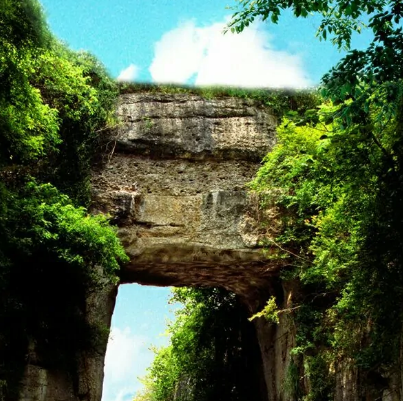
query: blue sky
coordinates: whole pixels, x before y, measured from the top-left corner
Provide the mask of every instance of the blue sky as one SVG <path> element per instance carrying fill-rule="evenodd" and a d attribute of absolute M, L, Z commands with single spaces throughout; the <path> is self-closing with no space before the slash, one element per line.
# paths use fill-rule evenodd
<path fill-rule="evenodd" d="M 302 87 L 318 85 L 322 75 L 343 56 L 328 42 L 321 42 L 314 37 L 319 19 L 296 20 L 288 13 L 282 16 L 277 26 L 257 23 L 240 35 L 222 35 L 222 30 L 231 13 L 225 6 L 235 6 L 235 0 L 84 0 L 41 0 L 53 33 L 76 50 L 88 50 L 100 59 L 113 77 L 123 80 L 150 82 L 171 82 L 203 85 L 210 84 L 223 84 L 254 87 Z M 135 377 L 143 375 L 152 358 L 152 352 L 148 350 L 150 344 L 160 345 L 168 340 L 159 334 L 164 332 L 166 319 L 171 316 L 167 302 L 170 289 L 125 285 L 120 288 L 112 324 L 112 332 L 106 360 L 104 392 L 103 401 L 130 401 L 140 385 Z M 356 39 L 353 46 L 359 48 L 367 43 L 368 38 L 364 36 Z"/>
<path fill-rule="evenodd" d="M 105 376 L 103 394 L 103 401 L 131 401 L 136 391 L 142 388 L 138 378 L 144 376 L 146 368 L 152 363 L 154 353 L 149 348 L 153 346 L 167 345 L 169 338 L 165 335 L 167 319 L 172 319 L 175 306 L 167 304 L 171 291 L 167 288 L 142 286 L 135 284 L 127 284 L 119 287 L 119 291 L 112 321 L 112 326 L 105 363 Z"/>
<path fill-rule="evenodd" d="M 280 25 L 255 24 L 242 35 L 221 34 L 225 22 L 232 12 L 225 7 L 235 5 L 235 0 L 166 0 L 150 1 L 128 0 L 71 0 L 63 2 L 59 0 L 42 0 L 51 27 L 54 33 L 69 44 L 72 48 L 89 50 L 105 64 L 112 76 L 117 77 L 124 71 L 122 78 L 146 81 L 209 84 L 225 84 L 253 86 L 304 86 L 317 85 L 321 76 L 340 59 L 340 54 L 329 42 L 319 42 L 314 36 L 319 19 L 311 17 L 305 20 L 296 20 L 286 13 L 280 20 Z"/>

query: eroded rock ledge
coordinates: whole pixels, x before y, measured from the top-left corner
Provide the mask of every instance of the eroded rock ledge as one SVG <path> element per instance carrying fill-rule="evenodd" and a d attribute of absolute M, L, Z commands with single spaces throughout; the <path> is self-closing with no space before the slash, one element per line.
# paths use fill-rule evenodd
<path fill-rule="evenodd" d="M 222 286 L 245 297 L 253 290 L 267 288 L 267 280 L 277 268 L 268 263 L 267 257 L 259 246 L 260 230 L 257 202 L 246 190 L 245 184 L 253 178 L 263 157 L 274 146 L 276 119 L 269 110 L 254 100 L 229 97 L 207 100 L 197 95 L 137 93 L 121 95 L 117 113 L 123 124 L 110 136 L 105 164 L 94 172 L 92 180 L 93 194 L 92 212 L 110 213 L 119 228 L 119 234 L 131 259 L 122 273 L 122 281 L 154 285 L 197 285 Z"/>

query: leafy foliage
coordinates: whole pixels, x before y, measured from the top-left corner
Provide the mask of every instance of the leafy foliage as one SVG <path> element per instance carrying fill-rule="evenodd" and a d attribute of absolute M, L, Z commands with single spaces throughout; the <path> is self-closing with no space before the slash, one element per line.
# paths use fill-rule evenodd
<path fill-rule="evenodd" d="M 42 17 L 40 6 L 36 1 L 26 0 L 19 2 L 7 2 L 0 12 L 0 19 L 6 23 L 1 27 L 5 31 L 0 40 L 0 130 L 0 167 L 20 165 L 29 166 L 25 171 L 33 175 L 33 162 L 40 163 L 43 179 L 53 183 L 80 203 L 88 203 L 88 172 L 91 153 L 99 131 L 111 120 L 114 102 L 117 92 L 115 85 L 95 58 L 85 52 L 73 53 L 51 36 Z M 21 21 L 28 26 L 21 31 Z"/>
<path fill-rule="evenodd" d="M 278 256 L 288 261 L 288 271 L 304 284 L 306 296 L 301 307 L 294 312 L 298 328 L 296 353 L 306 354 L 307 370 L 310 352 L 325 347 L 327 355 L 312 359 L 311 371 L 319 359 L 336 365 L 346 358 L 351 358 L 364 370 L 380 371 L 392 368 L 398 362 L 403 308 L 395 302 L 401 298 L 403 276 L 401 248 L 402 222 L 400 208 L 396 202 L 402 201 L 401 148 L 401 106 L 396 104 L 393 111 L 390 104 L 387 111 L 374 99 L 367 113 L 362 113 L 360 122 L 345 125 L 343 115 L 337 114 L 345 105 L 324 104 L 318 111 L 319 123 L 299 126 L 286 118 L 278 130 L 279 143 L 266 158 L 251 187 L 262 195 L 262 206 L 276 204 L 283 212 L 281 232 L 268 233 L 267 242 L 278 249 Z M 312 373 L 310 399 L 322 400 L 329 387 L 322 382 L 316 386 L 317 374 Z"/>
<path fill-rule="evenodd" d="M 267 302 L 265 307 L 259 312 L 255 314 L 247 320 L 252 321 L 257 318 L 263 317 L 267 320 L 274 323 L 279 323 L 279 319 L 278 314 L 279 313 L 274 296 L 272 296 Z"/>
<path fill-rule="evenodd" d="M 3 0 L 0 11 L 0 228 L 2 235 L 0 244 L 0 399 L 11 399 L 17 394 L 21 370 L 31 354 L 43 363 L 60 367 L 64 363 L 73 372 L 77 369 L 75 358 L 80 349 L 93 350 L 106 341 L 105 329 L 89 324 L 85 319 L 86 300 L 90 293 L 109 283 L 117 283 L 116 272 L 120 264 L 128 259 L 106 217 L 88 215 L 85 208 L 78 206 L 87 204 L 89 197 L 88 183 L 91 153 L 100 131 L 111 121 L 116 89 L 102 67 L 90 54 L 72 52 L 52 36 L 44 20 L 40 4 L 35 0 Z"/>
<path fill-rule="evenodd" d="M 384 106 L 397 103 L 399 95 L 399 82 L 403 77 L 402 63 L 403 47 L 403 32 L 402 28 L 403 8 L 400 0 L 375 0 L 365 1 L 361 0 L 347 1 L 343 0 L 331 1 L 326 0 L 314 1 L 292 0 L 237 0 L 239 4 L 234 13 L 228 27 L 232 32 L 240 32 L 257 18 L 274 23 L 278 23 L 282 10 L 291 9 L 295 17 L 307 18 L 311 15 L 320 15 L 322 19 L 317 31 L 317 37 L 325 40 L 330 37 L 333 44 L 338 47 L 348 50 L 347 55 L 328 73 L 322 79 L 323 83 L 322 94 L 336 103 L 342 102 L 343 107 L 339 112 L 345 116 L 345 123 L 349 124 L 352 119 L 359 122 L 362 110 L 367 111 L 374 102 Z M 372 41 L 366 50 L 351 49 L 351 40 L 354 33 L 359 33 L 364 29 L 372 32 Z"/>
<path fill-rule="evenodd" d="M 400 1 L 392 0 L 375 0 L 367 1 L 359 0 L 349 1 L 341 0 L 333 1 L 323 0 L 310 2 L 298 0 L 256 0 L 238 0 L 239 4 L 228 27 L 233 32 L 240 32 L 252 23 L 256 18 L 260 18 L 264 21 L 268 20 L 274 23 L 278 23 L 282 10 L 291 9 L 295 17 L 306 18 L 314 14 L 320 15 L 322 19 L 317 31 L 318 38 L 326 40 L 330 36 L 333 44 L 340 48 L 350 49 L 353 32 L 359 33 L 364 29 L 371 29 L 374 39 L 366 51 L 352 51 L 346 58 L 334 71 L 333 78 L 345 70 L 347 76 L 353 79 L 353 74 L 357 74 L 355 82 L 349 82 L 353 87 L 363 79 L 367 82 L 374 81 L 378 83 L 397 80 L 401 77 L 402 30 L 401 25 L 401 20 L 403 16 L 403 8 Z"/>
<path fill-rule="evenodd" d="M 56 188 L 49 184 L 37 184 L 31 181 L 17 193 L 10 193 L 6 204 L 7 214 L 1 221 L 3 232 L 7 234 L 3 247 L 10 255 L 17 254 L 22 260 L 26 254 L 29 259 L 36 252 L 53 254 L 52 258 L 79 270 L 84 274 L 90 274 L 92 270 L 99 266 L 115 280 L 115 273 L 119 267 L 118 260 L 127 260 L 125 254 L 115 234 L 115 230 L 110 227 L 107 219 L 103 216 L 89 216 L 84 208 L 74 206 L 68 196 L 60 193 Z M 19 218 L 23 220 L 25 224 L 14 225 Z M 10 258 L 10 264 L 14 262 Z"/>
<path fill-rule="evenodd" d="M 278 249 L 277 256 L 288 262 L 288 273 L 283 275 L 302 281 L 305 295 L 294 315 L 298 326 L 296 354 L 303 355 L 311 386 L 307 399 L 318 400 L 331 399 L 331 369 L 349 361 L 360 369 L 361 384 L 370 383 L 376 399 L 385 387 L 384 372 L 397 372 L 401 367 L 399 351 L 403 318 L 403 308 L 401 304 L 403 276 L 401 203 L 403 199 L 402 150 L 402 51 L 403 35 L 402 26 L 403 8 L 401 2 L 393 0 L 381 1 L 324 1 L 241 0 L 228 29 L 239 33 L 257 18 L 277 23 L 283 10 L 290 8 L 295 16 L 305 18 L 315 13 L 323 17 L 316 34 L 321 40 L 329 37 L 336 46 L 348 50 L 347 56 L 323 78 L 322 93 L 327 100 L 308 124 L 285 120 L 279 129 L 279 142 L 272 154 L 268 155 L 251 187 L 263 197 L 262 207 L 277 207 L 282 213 L 282 230 L 268 232 L 267 243 Z M 363 29 L 369 29 L 374 36 L 367 50 L 350 49 L 352 34 Z"/>
<path fill-rule="evenodd" d="M 155 350 L 156 356 L 145 381 L 146 391 L 138 395 L 135 400 L 143 399 L 156 401 L 163 400 L 208 400 L 213 399 L 246 400 L 258 399 L 258 377 L 256 365 L 258 362 L 254 358 L 258 352 L 251 342 L 251 326 L 235 295 L 219 289 L 194 289 L 183 288 L 174 290 L 173 301 L 182 303 L 183 307 L 177 311 L 176 320 L 170 325 L 171 345 L 165 348 Z M 142 398 L 147 393 L 147 398 Z"/>

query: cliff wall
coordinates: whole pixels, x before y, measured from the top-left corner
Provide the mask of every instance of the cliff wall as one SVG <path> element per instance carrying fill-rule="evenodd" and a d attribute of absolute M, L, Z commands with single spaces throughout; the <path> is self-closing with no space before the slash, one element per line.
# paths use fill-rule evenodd
<path fill-rule="evenodd" d="M 239 295 L 251 314 L 263 307 L 270 294 L 276 293 L 279 299 L 291 300 L 290 293 L 277 278 L 280 266 L 269 259 L 267 250 L 263 251 L 260 241 L 266 230 L 261 224 L 262 218 L 257 199 L 247 192 L 246 184 L 254 177 L 262 159 L 275 143 L 276 118 L 267 107 L 256 101 L 230 97 L 207 99 L 194 95 L 181 95 L 138 93 L 121 95 L 118 113 L 122 124 L 110 137 L 103 166 L 94 171 L 92 183 L 93 191 L 93 212 L 111 213 L 119 229 L 119 234 L 131 260 L 121 274 L 122 282 L 133 282 L 150 285 L 199 286 L 223 287 Z M 277 326 L 261 320 L 256 322 L 256 334 L 262 357 L 261 363 L 266 388 L 260 399 L 273 401 L 284 400 L 282 384 L 289 361 L 289 352 L 294 344 L 294 333 L 285 318 L 283 324 Z M 275 226 L 277 219 L 263 216 Z"/>
<path fill-rule="evenodd" d="M 177 285 L 186 286 L 199 285 L 222 286 L 240 295 L 248 296 L 252 288 L 265 288 L 267 278 L 273 275 L 274 267 L 267 263 L 267 258 L 259 244 L 260 229 L 257 202 L 247 192 L 245 184 L 252 179 L 258 168 L 260 160 L 274 144 L 276 119 L 268 110 L 256 102 L 230 97 L 207 100 L 195 95 L 179 95 L 139 93 L 121 95 L 118 113 L 123 125 L 110 137 L 106 163 L 94 172 L 92 184 L 94 194 L 92 212 L 109 212 L 119 227 L 119 234 L 131 259 L 122 274 L 122 281 L 156 285 Z"/>

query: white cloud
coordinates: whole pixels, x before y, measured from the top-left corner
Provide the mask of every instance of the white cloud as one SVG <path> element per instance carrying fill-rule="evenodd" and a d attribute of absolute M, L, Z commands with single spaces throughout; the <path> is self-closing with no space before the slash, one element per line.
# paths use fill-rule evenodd
<path fill-rule="evenodd" d="M 117 81 L 124 82 L 129 82 L 133 81 L 137 78 L 139 71 L 139 67 L 133 64 L 130 64 L 127 68 L 122 70 L 117 78 Z"/>
<path fill-rule="evenodd" d="M 218 23 L 205 27 L 197 27 L 194 21 L 187 21 L 176 28 L 164 34 L 161 39 L 155 45 L 155 56 L 149 69 L 153 80 L 160 83 L 187 83 L 191 77 L 195 76 L 195 85 L 226 85 L 244 87 L 306 87 L 312 84 L 304 72 L 301 57 L 302 56 L 273 49 L 271 45 L 272 40 L 263 27 L 262 23 L 256 22 L 239 34 L 228 33 L 223 36 L 224 23 Z"/>
<path fill-rule="evenodd" d="M 144 376 L 146 368 L 150 365 L 154 354 L 148 348 L 149 338 L 132 334 L 130 328 L 128 326 L 123 330 L 116 328 L 112 328 L 107 348 L 104 371 L 105 376 L 102 401 L 124 401 L 133 399 L 135 392 L 140 388 L 136 378 L 140 376 Z"/>

